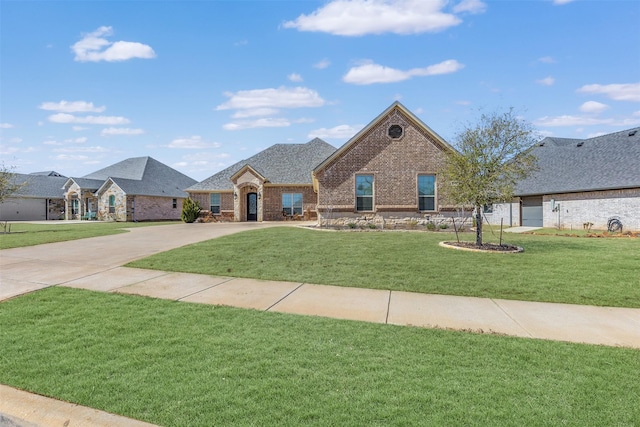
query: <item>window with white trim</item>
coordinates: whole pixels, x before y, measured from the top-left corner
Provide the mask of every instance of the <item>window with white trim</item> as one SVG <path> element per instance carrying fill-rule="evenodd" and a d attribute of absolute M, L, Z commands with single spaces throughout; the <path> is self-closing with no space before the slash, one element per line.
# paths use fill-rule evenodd
<path fill-rule="evenodd" d="M 435 182 L 436 178 L 435 175 L 418 175 L 418 207 L 420 211 L 435 211 Z"/>
<path fill-rule="evenodd" d="M 109 213 L 115 213 L 115 195 L 109 195 Z"/>
<path fill-rule="evenodd" d="M 303 205 L 303 197 L 302 193 L 282 193 L 282 211 L 284 216 L 302 215 Z"/>
<path fill-rule="evenodd" d="M 210 196 L 210 212 L 213 214 L 220 214 L 221 208 L 221 197 L 220 193 L 211 193 Z"/>
<path fill-rule="evenodd" d="M 356 191 L 356 211 L 373 211 L 373 195 L 374 175 L 356 175 L 355 189 Z"/>

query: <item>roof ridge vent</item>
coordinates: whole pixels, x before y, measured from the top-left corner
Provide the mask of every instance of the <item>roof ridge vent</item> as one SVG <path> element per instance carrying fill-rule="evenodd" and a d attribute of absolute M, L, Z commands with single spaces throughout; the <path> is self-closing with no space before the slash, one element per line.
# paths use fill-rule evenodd
<path fill-rule="evenodd" d="M 584 141 L 581 141 L 577 143 L 576 147 L 582 147 L 584 145 Z"/>
<path fill-rule="evenodd" d="M 639 129 L 635 129 L 631 130 L 628 134 L 629 137 L 636 135 L 636 134 L 638 130 Z"/>

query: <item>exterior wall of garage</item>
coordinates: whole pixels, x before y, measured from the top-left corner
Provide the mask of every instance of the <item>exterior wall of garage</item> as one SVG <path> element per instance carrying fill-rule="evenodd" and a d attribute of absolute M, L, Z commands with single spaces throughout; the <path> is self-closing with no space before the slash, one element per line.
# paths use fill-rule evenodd
<path fill-rule="evenodd" d="M 592 224 L 591 228 L 595 230 L 606 230 L 608 218 L 615 216 L 619 217 L 623 225 L 623 231 L 640 231 L 640 188 L 626 189 L 552 194 L 544 195 L 542 201 L 543 225 L 546 228 L 573 229 L 583 229 L 587 223 Z M 504 225 L 511 224 L 517 226 L 522 224 L 520 218 L 521 208 L 519 199 L 515 199 L 513 203 L 494 204 L 492 213 L 486 215 L 490 224 L 499 225 L 501 217 Z"/>

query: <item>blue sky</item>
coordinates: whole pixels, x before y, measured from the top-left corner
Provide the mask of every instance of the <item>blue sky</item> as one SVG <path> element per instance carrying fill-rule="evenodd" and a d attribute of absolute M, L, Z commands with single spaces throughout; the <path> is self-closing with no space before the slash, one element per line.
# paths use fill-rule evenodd
<path fill-rule="evenodd" d="M 304 143 L 317 136 L 338 148 L 397 99 L 450 143 L 463 126 L 474 123 L 481 112 L 505 111 L 512 106 L 544 136 L 584 138 L 640 126 L 640 1 L 537 0 L 533 1 L 415 0 L 234 1 L 0 1 L 0 160 L 19 173 L 53 170 L 76 178 L 130 157 L 151 156 L 199 181 L 276 143 Z"/>

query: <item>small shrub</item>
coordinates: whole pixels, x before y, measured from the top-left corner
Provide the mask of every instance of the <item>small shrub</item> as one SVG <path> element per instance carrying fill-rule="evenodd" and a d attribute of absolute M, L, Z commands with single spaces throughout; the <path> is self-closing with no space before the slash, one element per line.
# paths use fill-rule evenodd
<path fill-rule="evenodd" d="M 446 223 L 441 223 L 440 225 L 439 223 L 439 228 L 443 230 L 449 228 L 449 225 Z"/>
<path fill-rule="evenodd" d="M 198 217 L 200 213 L 201 208 L 198 202 L 190 198 L 184 200 L 182 209 L 181 218 L 185 223 L 193 223 Z"/>
<path fill-rule="evenodd" d="M 354 223 L 348 223 L 347 225 L 350 229 L 354 229 L 356 228 L 356 224 Z"/>
<path fill-rule="evenodd" d="M 377 229 L 377 225 L 372 223 L 369 223 L 368 225 L 369 229 Z"/>
<path fill-rule="evenodd" d="M 436 228 L 435 224 L 433 222 L 429 222 L 426 224 L 426 228 L 430 231 L 434 231 Z"/>

